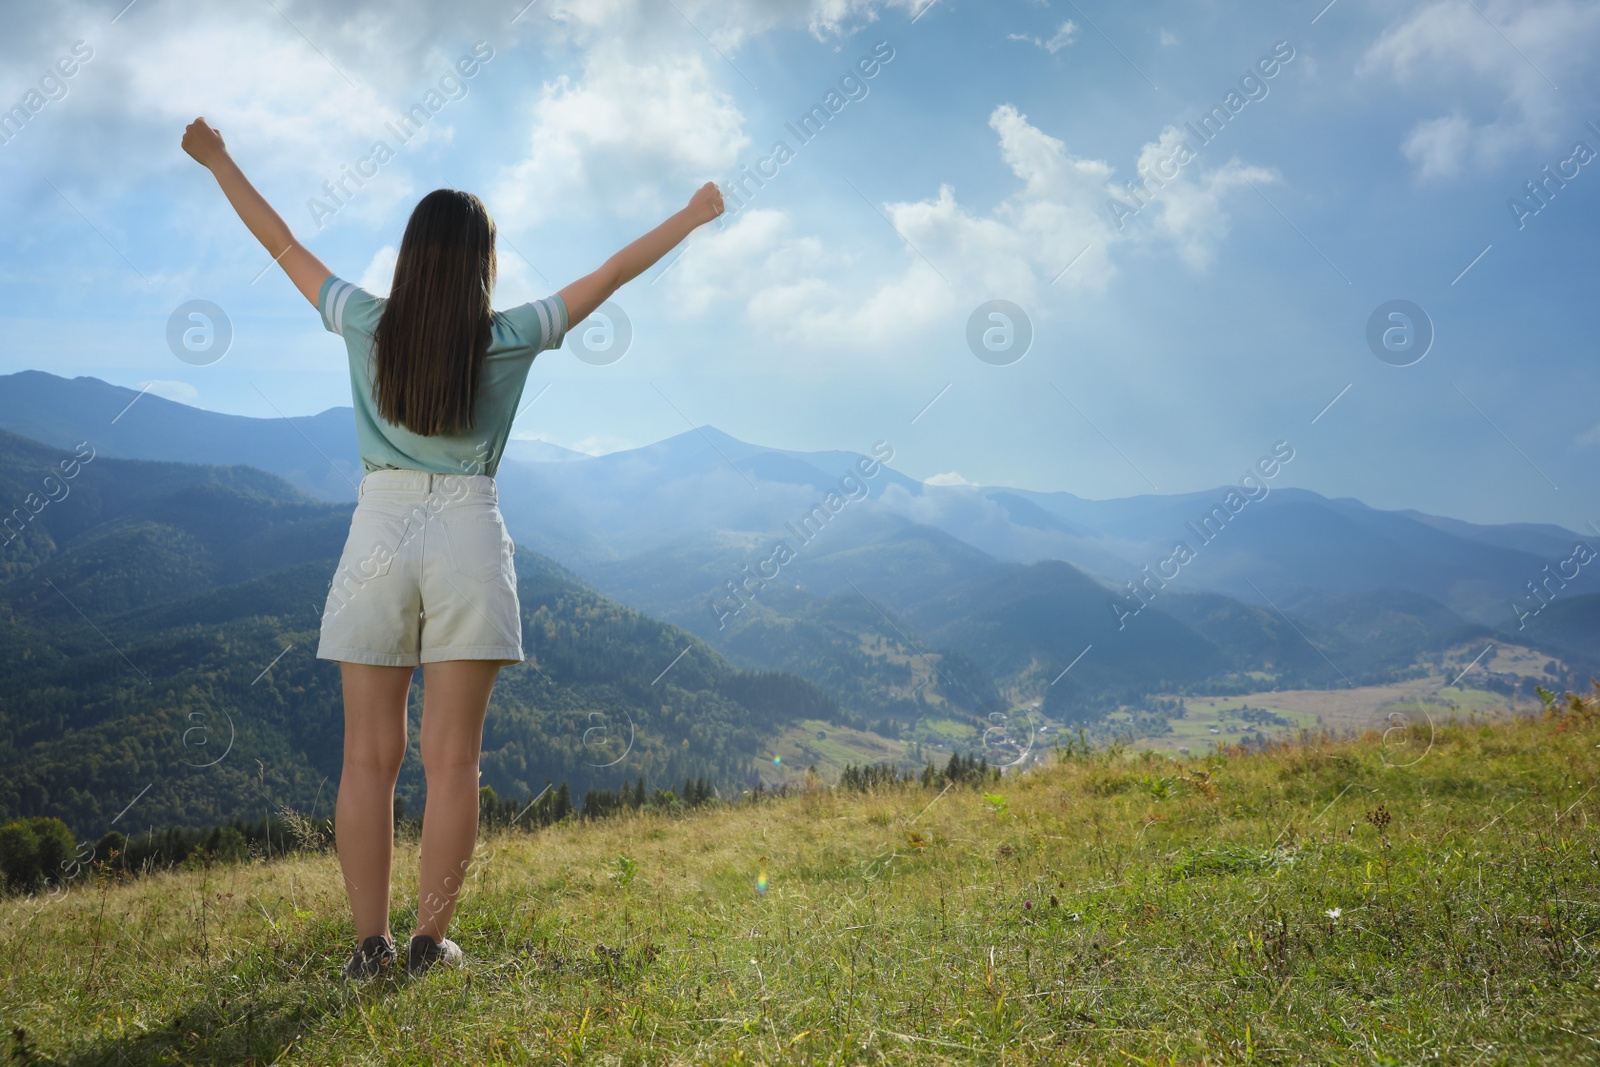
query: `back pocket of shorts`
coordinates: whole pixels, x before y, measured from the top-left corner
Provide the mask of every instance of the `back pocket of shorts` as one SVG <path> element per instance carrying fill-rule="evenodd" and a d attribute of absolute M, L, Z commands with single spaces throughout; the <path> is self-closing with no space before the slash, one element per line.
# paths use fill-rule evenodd
<path fill-rule="evenodd" d="M 459 573 L 484 584 L 499 579 L 505 571 L 509 539 L 503 520 L 495 516 L 475 515 L 471 516 L 449 515 L 444 518 L 443 526 L 449 542 L 453 568 Z"/>
<path fill-rule="evenodd" d="M 372 509 L 363 510 L 358 508 L 353 517 L 343 556 L 346 565 L 359 580 L 366 580 L 382 576 L 388 572 L 410 532 L 406 517 Z"/>

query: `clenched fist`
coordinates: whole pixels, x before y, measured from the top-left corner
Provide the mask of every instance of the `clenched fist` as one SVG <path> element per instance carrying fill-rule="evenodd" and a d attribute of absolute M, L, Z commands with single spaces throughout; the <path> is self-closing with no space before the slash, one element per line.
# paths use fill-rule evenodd
<path fill-rule="evenodd" d="M 724 210 L 723 197 L 715 182 L 707 182 L 693 195 L 687 209 L 698 225 L 708 222 L 723 214 Z"/>
<path fill-rule="evenodd" d="M 198 117 L 187 126 L 181 144 L 182 148 L 198 162 L 209 168 L 216 159 L 225 154 L 226 148 L 220 133 L 208 125 L 203 117 Z"/>

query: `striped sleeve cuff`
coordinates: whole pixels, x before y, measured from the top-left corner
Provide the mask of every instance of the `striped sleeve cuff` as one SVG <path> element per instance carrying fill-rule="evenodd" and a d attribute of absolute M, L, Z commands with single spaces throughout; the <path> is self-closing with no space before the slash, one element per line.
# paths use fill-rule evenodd
<path fill-rule="evenodd" d="M 535 346 L 538 351 L 557 347 L 564 338 L 568 328 L 566 307 L 563 299 L 557 294 L 531 303 L 538 321 L 539 337 Z"/>
<path fill-rule="evenodd" d="M 319 306 L 325 327 L 330 332 L 343 335 L 345 307 L 352 293 L 356 292 L 357 286 L 331 275 L 323 288 Z"/>

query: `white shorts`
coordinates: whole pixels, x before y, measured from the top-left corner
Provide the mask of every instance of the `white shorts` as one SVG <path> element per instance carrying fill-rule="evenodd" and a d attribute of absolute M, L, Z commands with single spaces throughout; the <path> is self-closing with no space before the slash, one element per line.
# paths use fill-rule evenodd
<path fill-rule="evenodd" d="M 318 658 L 364 664 L 402 666 L 456 659 L 491 660 L 507 665 L 523 661 L 520 615 L 513 556 L 514 547 L 498 505 L 497 485 L 491 476 L 380 469 L 364 475 L 349 533 L 330 589 L 321 622 Z"/>

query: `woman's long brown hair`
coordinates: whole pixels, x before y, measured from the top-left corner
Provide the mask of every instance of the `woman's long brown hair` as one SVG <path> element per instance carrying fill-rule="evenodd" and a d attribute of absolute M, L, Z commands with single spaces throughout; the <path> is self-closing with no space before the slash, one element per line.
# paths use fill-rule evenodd
<path fill-rule="evenodd" d="M 494 223 L 480 198 L 468 192 L 439 188 L 423 197 L 411 214 L 399 248 L 391 292 L 374 334 L 374 401 L 382 418 L 422 436 L 461 434 L 473 428 L 475 402 L 484 352 L 490 343 L 493 318 L 491 303 L 496 271 Z"/>

